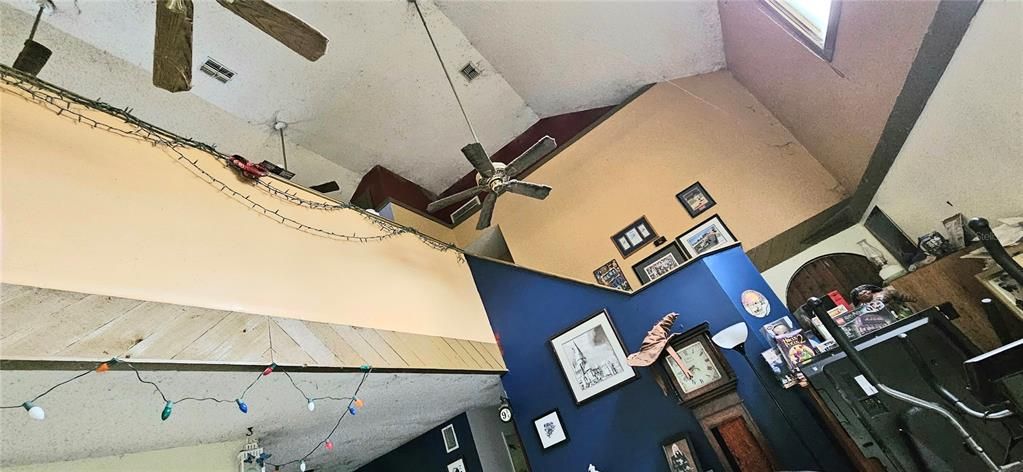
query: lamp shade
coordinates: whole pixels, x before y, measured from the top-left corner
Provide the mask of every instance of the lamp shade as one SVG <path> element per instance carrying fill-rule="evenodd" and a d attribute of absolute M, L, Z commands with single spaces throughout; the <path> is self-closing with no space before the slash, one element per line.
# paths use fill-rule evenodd
<path fill-rule="evenodd" d="M 748 334 L 748 328 L 745 322 L 739 322 L 720 331 L 712 336 L 713 342 L 718 346 L 724 349 L 733 349 L 742 344 L 747 340 Z"/>

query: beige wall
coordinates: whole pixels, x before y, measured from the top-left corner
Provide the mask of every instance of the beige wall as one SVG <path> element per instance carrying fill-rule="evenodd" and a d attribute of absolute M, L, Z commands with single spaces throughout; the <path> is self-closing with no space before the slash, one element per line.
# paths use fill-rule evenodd
<path fill-rule="evenodd" d="M 750 90 L 847 189 L 854 189 L 860 181 L 938 4 L 935 0 L 909 1 L 847 1 L 842 3 L 833 62 L 823 60 L 800 42 L 778 20 L 767 14 L 761 2 L 746 0 L 720 0 L 719 5 L 727 64 L 737 79 Z"/>
<path fill-rule="evenodd" d="M 467 264 L 458 262 L 456 253 L 434 251 L 412 236 L 400 236 L 383 242 L 359 244 L 328 239 L 281 225 L 203 181 L 162 149 L 80 125 L 4 90 L 2 96 L 2 141 L 0 151 L 2 178 L 2 282 L 113 296 L 492 342 L 493 336 Z M 341 233 L 378 234 L 376 226 L 353 211 L 321 211 L 296 206 L 269 196 L 241 181 L 208 154 L 191 151 L 187 154 L 209 172 L 269 207 L 301 222 Z"/>
<path fill-rule="evenodd" d="M 453 229 L 426 218 L 392 201 L 387 207 L 393 217 L 392 220 L 403 225 L 415 228 L 423 233 L 441 241 L 453 244 L 458 244 Z"/>
<path fill-rule="evenodd" d="M 201 471 L 206 472 L 235 472 L 239 470 L 238 454 L 244 446 L 244 440 L 168 449 L 73 461 L 48 463 L 2 468 L 3 472 L 157 472 Z"/>
<path fill-rule="evenodd" d="M 983 3 L 876 195 L 875 202 L 912 238 L 943 228 L 941 220 L 960 212 L 969 217 L 982 216 L 992 219 L 1023 215 L 1023 54 L 1023 2 L 996 0 Z"/>
<path fill-rule="evenodd" d="M 609 237 L 644 214 L 657 232 L 671 239 L 717 212 L 748 249 L 757 245 L 839 201 L 845 194 L 835 180 L 758 101 L 725 71 L 675 81 L 686 92 L 665 82 L 654 86 L 527 177 L 528 181 L 552 185 L 552 194 L 543 202 L 508 193 L 498 200 L 493 222 L 500 225 L 516 264 L 592 282 L 594 269 L 613 258 L 618 260 L 634 288 L 640 286 L 630 267 L 657 249 L 651 244 L 623 261 Z M 699 180 L 716 200 L 718 205 L 695 219 L 689 216 L 674 195 Z M 476 236 L 474 216 L 454 229 L 460 245 L 465 245 Z"/>

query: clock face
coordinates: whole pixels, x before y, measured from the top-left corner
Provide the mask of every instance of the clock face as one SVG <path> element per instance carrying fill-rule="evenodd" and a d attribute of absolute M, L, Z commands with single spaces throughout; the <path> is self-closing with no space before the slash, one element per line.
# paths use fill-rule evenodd
<path fill-rule="evenodd" d="M 499 411 L 499 416 L 501 421 L 506 423 L 511 421 L 512 417 L 512 413 L 509 407 L 502 407 Z"/>
<path fill-rule="evenodd" d="M 670 369 L 684 393 L 689 393 L 702 388 L 722 378 L 722 374 L 703 344 L 697 340 L 677 350 L 677 354 L 689 371 L 691 378 L 682 370 L 670 355 L 665 358 Z"/>

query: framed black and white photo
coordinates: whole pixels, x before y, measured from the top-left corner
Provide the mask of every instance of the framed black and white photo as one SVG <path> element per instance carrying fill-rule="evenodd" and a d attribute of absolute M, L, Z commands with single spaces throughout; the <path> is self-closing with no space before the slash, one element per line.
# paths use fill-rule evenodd
<path fill-rule="evenodd" d="M 678 245 L 672 243 L 664 247 L 633 266 L 634 271 L 642 284 L 644 285 L 672 272 L 680 267 L 684 261 L 688 258 Z"/>
<path fill-rule="evenodd" d="M 609 287 L 617 288 L 621 290 L 632 291 L 631 287 L 621 268 L 614 258 L 594 271 L 594 275 L 598 284 Z"/>
<path fill-rule="evenodd" d="M 636 378 L 637 374 L 626 360 L 627 354 L 606 310 L 603 310 L 552 338 L 550 343 L 563 374 L 578 405 Z"/>
<path fill-rule="evenodd" d="M 686 251 L 689 256 L 694 257 L 722 246 L 735 242 L 737 240 L 717 214 L 705 220 L 678 237 L 677 241 L 682 248 Z"/>
<path fill-rule="evenodd" d="M 703 187 L 699 182 L 696 182 L 675 196 L 687 211 L 691 217 L 695 217 L 714 206 L 716 202 Z"/>
<path fill-rule="evenodd" d="M 464 464 L 464 460 L 461 458 L 447 465 L 447 472 L 467 472 Z"/>
<path fill-rule="evenodd" d="M 450 424 L 442 428 L 442 435 L 446 452 L 449 453 L 459 448 L 457 437 L 453 425 Z"/>
<path fill-rule="evenodd" d="M 643 216 L 611 237 L 613 243 L 623 257 L 627 257 L 657 238 L 657 234 L 644 216 Z"/>
<path fill-rule="evenodd" d="M 698 461 L 690 443 L 686 435 L 682 434 L 670 439 L 661 445 L 669 466 L 669 472 L 700 472 L 704 469 L 700 468 Z"/>
<path fill-rule="evenodd" d="M 537 434 L 543 449 L 547 449 L 554 446 L 568 441 L 569 437 L 567 432 L 564 428 L 558 410 L 554 409 L 540 416 L 533 421 L 535 430 Z"/>

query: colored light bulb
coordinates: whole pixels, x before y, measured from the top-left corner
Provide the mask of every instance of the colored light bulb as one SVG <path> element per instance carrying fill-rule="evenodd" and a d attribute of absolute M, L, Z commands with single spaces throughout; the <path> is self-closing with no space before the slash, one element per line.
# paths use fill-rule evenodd
<path fill-rule="evenodd" d="M 303 459 L 303 461 L 301 461 L 299 467 L 300 471 L 305 472 L 306 470 L 306 464 Z"/>
<path fill-rule="evenodd" d="M 311 399 L 310 399 L 307 404 L 307 407 L 310 412 L 314 411 L 315 409 L 315 404 L 313 400 Z"/>
<path fill-rule="evenodd" d="M 95 370 L 96 372 L 100 373 L 107 372 L 109 369 L 109 363 L 105 362 L 99 365 Z"/>
<path fill-rule="evenodd" d="M 327 439 L 325 442 L 325 446 L 326 450 L 331 451 L 333 450 L 334 446 L 331 440 Z"/>
<path fill-rule="evenodd" d="M 172 412 L 173 404 L 171 401 L 167 401 L 161 415 L 161 419 L 165 421 L 166 420 L 170 417 Z"/>
<path fill-rule="evenodd" d="M 247 413 L 248 411 L 248 407 L 246 403 L 239 399 L 236 399 L 236 402 L 239 408 L 242 413 Z"/>
<path fill-rule="evenodd" d="M 371 368 L 371 366 L 367 364 L 364 364 L 360 366 L 360 370 L 363 372 L 368 372 Z"/>
<path fill-rule="evenodd" d="M 273 372 L 273 370 L 277 367 L 277 363 L 272 363 L 263 371 L 262 376 L 266 376 Z"/>
<path fill-rule="evenodd" d="M 354 402 L 354 405 L 359 408 L 362 408 L 364 405 L 364 403 L 362 399 L 356 398 Z"/>
<path fill-rule="evenodd" d="M 29 417 L 36 420 L 41 421 L 45 419 L 45 413 L 43 409 L 30 401 L 28 401 L 22 405 L 28 412 Z"/>
<path fill-rule="evenodd" d="M 356 415 L 357 411 L 355 407 L 353 406 L 349 406 L 348 410 L 351 415 Z"/>

